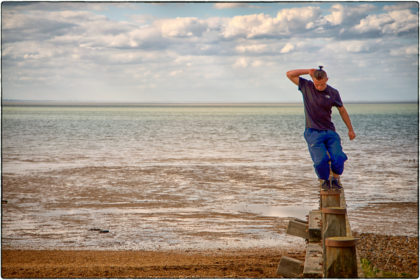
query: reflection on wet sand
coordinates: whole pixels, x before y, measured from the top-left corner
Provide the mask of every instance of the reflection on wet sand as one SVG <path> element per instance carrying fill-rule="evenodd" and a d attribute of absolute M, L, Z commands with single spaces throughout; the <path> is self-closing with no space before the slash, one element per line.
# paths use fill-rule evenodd
<path fill-rule="evenodd" d="M 292 184 L 279 184 L 271 178 L 274 170 L 267 177 L 267 167 L 223 167 L 209 166 L 191 167 L 160 166 L 156 167 L 134 168 L 98 167 L 65 169 L 27 175 L 3 174 L 3 192 L 7 195 L 8 204 L 3 206 L 3 247 L 44 248 L 126 249 L 154 250 L 187 248 L 202 249 L 211 248 L 288 247 L 301 246 L 303 241 L 285 234 L 289 217 L 305 218 L 309 210 L 317 208 L 317 185 L 310 190 L 294 188 Z M 353 230 L 379 232 L 386 228 L 394 234 L 417 235 L 417 203 L 382 203 L 349 210 Z M 105 234 L 98 235 L 92 228 L 106 230 Z M 407 227 L 400 227 L 398 223 L 405 223 Z M 310 189 L 311 181 L 304 182 Z M 374 225 L 372 219 L 377 221 Z"/>

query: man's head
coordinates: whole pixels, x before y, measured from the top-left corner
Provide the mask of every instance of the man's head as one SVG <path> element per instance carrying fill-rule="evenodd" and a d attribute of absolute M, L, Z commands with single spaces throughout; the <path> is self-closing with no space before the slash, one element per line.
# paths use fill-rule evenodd
<path fill-rule="evenodd" d="M 313 73 L 313 81 L 316 89 L 320 91 L 322 91 L 326 89 L 328 79 L 327 74 L 323 69 L 322 71 L 323 66 L 319 66 L 319 69 L 315 70 Z"/>

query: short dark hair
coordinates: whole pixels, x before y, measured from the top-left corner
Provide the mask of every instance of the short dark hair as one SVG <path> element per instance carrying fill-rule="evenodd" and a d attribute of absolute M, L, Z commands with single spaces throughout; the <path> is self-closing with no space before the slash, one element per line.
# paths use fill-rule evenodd
<path fill-rule="evenodd" d="M 314 72 L 314 76 L 317 80 L 321 80 L 322 79 L 327 78 L 327 74 L 323 69 L 322 71 L 323 66 L 319 66 L 319 69 L 315 70 Z"/>

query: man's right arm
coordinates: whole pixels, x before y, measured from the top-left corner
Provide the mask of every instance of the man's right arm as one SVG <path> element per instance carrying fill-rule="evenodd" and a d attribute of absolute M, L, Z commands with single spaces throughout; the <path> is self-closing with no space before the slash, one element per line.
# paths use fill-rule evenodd
<path fill-rule="evenodd" d="M 286 73 L 287 76 L 294 84 L 299 85 L 299 78 L 302 74 L 303 75 L 309 74 L 312 78 L 313 76 L 313 74 L 316 69 L 298 69 L 294 70 L 291 70 Z"/>

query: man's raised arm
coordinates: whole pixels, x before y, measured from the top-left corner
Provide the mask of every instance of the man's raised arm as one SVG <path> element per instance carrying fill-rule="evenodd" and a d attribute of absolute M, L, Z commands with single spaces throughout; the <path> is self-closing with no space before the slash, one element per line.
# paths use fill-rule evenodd
<path fill-rule="evenodd" d="M 312 78 L 313 76 L 313 74 L 316 69 L 298 69 L 294 70 L 291 70 L 286 73 L 287 76 L 294 84 L 299 85 L 299 76 L 309 74 Z"/>

